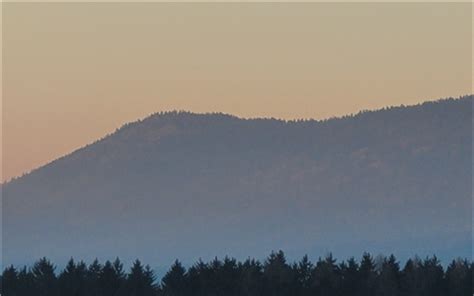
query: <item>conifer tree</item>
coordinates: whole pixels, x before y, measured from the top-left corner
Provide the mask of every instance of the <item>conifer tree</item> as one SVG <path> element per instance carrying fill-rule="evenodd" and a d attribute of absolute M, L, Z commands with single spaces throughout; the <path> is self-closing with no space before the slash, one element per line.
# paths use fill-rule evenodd
<path fill-rule="evenodd" d="M 31 271 L 25 267 L 20 270 L 20 271 L 18 275 L 19 289 L 19 295 L 24 296 L 30 295 L 34 295 L 35 291 L 35 286 L 34 277 Z"/>
<path fill-rule="evenodd" d="M 460 295 L 468 295 L 471 293 L 472 277 L 470 273 L 469 267 L 469 263 L 465 260 L 458 259 L 452 261 L 447 268 L 446 273 L 446 283 L 448 294 L 449 296 Z"/>
<path fill-rule="evenodd" d="M 57 280 L 55 272 L 56 267 L 46 258 L 42 258 L 37 262 L 34 265 L 32 269 L 33 281 L 34 288 L 35 290 L 34 294 L 38 296 L 57 296 L 58 294 Z"/>
<path fill-rule="evenodd" d="M 241 295 L 240 287 L 241 281 L 241 271 L 238 265 L 236 260 L 228 257 L 225 257 L 223 261 L 220 265 L 220 267 L 217 271 L 217 275 L 215 279 L 218 284 L 218 295 L 236 296 Z"/>
<path fill-rule="evenodd" d="M 18 296 L 19 294 L 20 289 L 17 270 L 12 266 L 10 266 L 4 270 L 2 277 L 2 294 L 5 295 Z"/>
<path fill-rule="evenodd" d="M 345 264 L 344 262 L 340 265 L 341 279 L 341 285 L 340 289 L 342 295 L 357 295 L 357 291 L 359 287 L 359 266 L 355 259 L 352 256 Z"/>
<path fill-rule="evenodd" d="M 325 259 L 319 259 L 313 272 L 313 287 L 314 291 L 317 295 L 326 296 L 334 296 L 339 294 L 340 276 L 340 272 L 339 268 L 336 263 L 336 261 L 330 253 Z"/>
<path fill-rule="evenodd" d="M 122 265 L 118 259 L 113 263 L 109 262 L 111 261 L 106 261 L 100 273 L 98 280 L 98 286 L 101 296 L 114 296 L 118 294 L 124 283 L 124 276 L 123 269 Z"/>
<path fill-rule="evenodd" d="M 86 267 L 85 263 L 81 262 L 76 265 L 73 259 L 70 259 L 67 265 L 59 277 L 58 280 L 60 295 L 77 296 L 84 296 L 88 295 L 86 288 L 87 267 Z"/>
<path fill-rule="evenodd" d="M 364 253 L 360 264 L 359 273 L 359 283 L 358 296 L 375 296 L 375 288 L 376 278 L 375 265 L 374 261 L 372 257 L 369 253 Z"/>
<path fill-rule="evenodd" d="M 427 257 L 423 262 L 422 267 L 422 279 L 421 277 L 422 295 L 419 296 L 445 296 L 447 292 L 445 289 L 444 280 L 444 270 L 436 256 L 431 257 Z"/>
<path fill-rule="evenodd" d="M 392 255 L 388 258 L 384 258 L 378 278 L 377 293 L 378 296 L 398 296 L 400 292 L 400 269 L 399 264 L 396 260 L 395 256 Z"/>
<path fill-rule="evenodd" d="M 183 296 L 187 295 L 188 291 L 186 275 L 186 270 L 178 260 L 176 260 L 170 269 L 162 279 L 162 289 L 165 296 Z"/>
<path fill-rule="evenodd" d="M 156 294 L 155 277 L 153 272 L 149 266 L 143 266 L 139 260 L 136 260 L 133 264 L 129 275 L 126 281 L 126 292 L 128 296 L 152 296 Z"/>
<path fill-rule="evenodd" d="M 242 295 L 255 296 L 263 294 L 263 268 L 261 264 L 257 261 L 253 259 L 248 259 L 243 263 L 239 264 L 241 272 L 241 287 Z"/>
<path fill-rule="evenodd" d="M 422 288 L 421 284 L 422 276 L 422 264 L 421 260 L 417 257 L 413 259 L 409 259 L 406 263 L 401 274 L 400 285 L 401 295 L 406 296 L 415 296 L 422 295 Z"/>
<path fill-rule="evenodd" d="M 87 270 L 86 277 L 86 283 L 88 296 L 100 296 L 98 281 L 102 271 L 102 267 L 97 258 L 96 258 L 89 266 Z"/>
<path fill-rule="evenodd" d="M 303 296 L 310 295 L 311 291 L 313 265 L 306 254 L 299 263 L 293 267 L 295 278 L 295 285 L 298 289 L 297 294 Z"/>
<path fill-rule="evenodd" d="M 291 284 L 293 280 L 291 276 L 292 275 L 290 266 L 287 264 L 285 255 L 282 250 L 277 252 L 272 252 L 265 262 L 263 267 L 263 271 L 265 291 L 266 295 L 276 295 L 274 296 L 283 295 L 288 295 L 288 293 L 291 293 Z"/>

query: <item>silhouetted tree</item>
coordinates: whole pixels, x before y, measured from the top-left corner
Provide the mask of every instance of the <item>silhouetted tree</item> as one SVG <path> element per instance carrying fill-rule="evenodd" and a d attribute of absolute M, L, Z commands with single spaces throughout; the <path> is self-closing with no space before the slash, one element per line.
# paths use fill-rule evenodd
<path fill-rule="evenodd" d="M 264 291 L 265 295 L 272 295 L 276 296 L 281 295 L 288 295 L 292 292 L 291 289 L 291 285 L 293 281 L 292 276 L 292 272 L 290 266 L 287 264 L 285 256 L 281 250 L 277 252 L 272 252 L 265 262 L 263 269 Z"/>
<path fill-rule="evenodd" d="M 77 296 L 84 296 L 89 295 L 86 289 L 87 287 L 86 283 L 87 275 L 87 267 L 85 263 L 81 262 L 76 265 L 72 258 L 68 263 L 66 267 L 60 275 L 58 279 L 60 295 Z"/>
<path fill-rule="evenodd" d="M 357 296 L 375 296 L 376 278 L 375 265 L 374 261 L 372 257 L 369 253 L 364 253 L 360 264 L 359 275 L 359 288 L 357 291 Z"/>
<path fill-rule="evenodd" d="M 311 294 L 312 276 L 313 269 L 313 265 L 306 254 L 299 263 L 294 265 L 293 270 L 294 275 L 295 273 L 295 285 L 297 290 L 295 292 L 296 295 L 306 296 Z"/>
<path fill-rule="evenodd" d="M 402 271 L 400 283 L 401 295 L 406 296 L 415 296 L 422 295 L 422 290 L 423 288 L 421 284 L 422 280 L 422 261 L 417 257 L 413 258 L 415 259 L 410 259 L 406 262 L 405 266 Z"/>
<path fill-rule="evenodd" d="M 16 296 L 20 295 L 19 293 L 20 289 L 17 270 L 12 266 L 10 266 L 4 270 L 2 277 L 2 294 L 7 295 Z"/>
<path fill-rule="evenodd" d="M 428 257 L 423 261 L 421 274 L 422 274 L 421 282 L 422 288 L 422 294 L 419 296 L 443 296 L 447 294 L 444 288 L 444 270 L 436 256 L 430 258 Z"/>
<path fill-rule="evenodd" d="M 132 296 L 151 296 L 156 295 L 157 288 L 155 284 L 155 277 L 153 272 L 148 265 L 144 267 L 138 259 L 133 264 L 131 271 L 126 281 L 126 291 L 127 295 Z"/>
<path fill-rule="evenodd" d="M 188 271 L 189 286 L 194 295 L 198 296 L 202 295 L 206 295 L 206 292 L 210 294 L 213 289 L 212 280 L 212 276 L 210 270 L 209 265 L 205 263 L 200 259 L 197 263 L 190 267 Z"/>
<path fill-rule="evenodd" d="M 453 261 L 448 267 L 446 271 L 446 281 L 448 296 L 461 295 L 469 295 L 472 291 L 472 276 L 470 270 L 469 263 L 465 260 L 458 259 Z"/>
<path fill-rule="evenodd" d="M 241 272 L 241 287 L 242 295 L 255 296 L 263 294 L 263 267 L 260 262 L 253 259 L 247 259 L 243 264 L 239 264 Z"/>
<path fill-rule="evenodd" d="M 236 296 L 241 295 L 240 286 L 241 275 L 241 271 L 238 265 L 236 260 L 231 258 L 225 257 L 222 263 L 216 265 L 219 267 L 214 270 L 214 279 L 217 284 L 217 295 Z"/>
<path fill-rule="evenodd" d="M 378 277 L 377 294 L 379 296 L 398 296 L 400 292 L 400 269 L 399 264 L 396 260 L 395 256 L 391 255 L 388 259 L 384 258 Z"/>
<path fill-rule="evenodd" d="M 20 287 L 19 291 L 19 295 L 24 296 L 33 295 L 35 292 L 35 282 L 34 277 L 31 271 L 24 267 L 25 268 L 21 269 L 18 275 L 19 287 Z"/>
<path fill-rule="evenodd" d="M 178 260 L 176 260 L 169 271 L 165 275 L 162 280 L 162 288 L 164 296 L 184 296 L 189 294 L 188 286 L 188 282 L 186 276 L 186 270 Z"/>
<path fill-rule="evenodd" d="M 33 265 L 32 271 L 33 278 L 33 283 L 35 291 L 34 290 L 34 295 L 43 296 L 57 296 L 59 291 L 58 292 L 57 280 L 55 272 L 55 267 L 48 259 L 43 258 Z"/>
<path fill-rule="evenodd" d="M 341 288 L 340 286 L 341 295 L 356 295 L 359 288 L 359 266 L 354 258 L 350 258 L 347 263 L 343 262 L 339 267 L 341 274 Z"/>
<path fill-rule="evenodd" d="M 100 292 L 98 278 L 99 280 L 102 271 L 102 267 L 98 260 L 99 259 L 95 259 L 92 264 L 90 264 L 87 270 L 86 277 L 87 295 L 90 296 L 100 296 Z"/>
<path fill-rule="evenodd" d="M 114 296 L 118 294 L 120 290 L 124 285 L 125 277 L 123 270 L 123 266 L 117 257 L 113 264 L 107 260 L 100 273 L 98 280 L 98 286 L 101 296 Z"/>
<path fill-rule="evenodd" d="M 313 273 L 313 288 L 316 295 L 327 296 L 334 296 L 339 295 L 340 279 L 340 271 L 332 254 L 330 254 L 324 259 L 319 258 Z"/>

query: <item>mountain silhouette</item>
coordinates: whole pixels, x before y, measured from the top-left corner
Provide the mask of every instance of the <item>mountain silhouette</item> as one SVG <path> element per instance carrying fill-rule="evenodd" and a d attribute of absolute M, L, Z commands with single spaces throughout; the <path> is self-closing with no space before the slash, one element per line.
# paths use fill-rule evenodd
<path fill-rule="evenodd" d="M 139 121 L 125 125 L 112 134 L 32 172 L 3 185 L 3 264 L 25 264 L 44 256 L 63 263 L 72 256 L 83 259 L 120 257 L 126 260 L 138 256 L 149 262 L 157 261 L 167 265 L 177 258 L 190 261 L 229 254 L 235 256 L 264 256 L 272 250 L 284 249 L 290 257 L 332 251 L 339 257 L 360 254 L 364 251 L 392 253 L 402 256 L 437 254 L 448 256 L 470 256 L 472 223 L 472 96 L 448 99 L 411 106 L 392 107 L 324 121 L 309 120 L 287 121 L 272 119 L 243 119 L 223 114 L 195 114 L 187 112 L 169 112 L 156 114 Z"/>

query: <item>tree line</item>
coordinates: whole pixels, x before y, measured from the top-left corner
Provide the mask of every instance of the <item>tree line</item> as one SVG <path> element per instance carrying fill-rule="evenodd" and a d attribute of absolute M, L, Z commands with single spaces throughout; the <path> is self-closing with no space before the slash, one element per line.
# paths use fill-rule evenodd
<path fill-rule="evenodd" d="M 394 255 L 373 257 L 366 252 L 359 261 L 353 258 L 338 263 L 331 254 L 312 263 L 306 255 L 299 262 L 289 263 L 283 252 L 273 252 L 264 262 L 253 259 L 248 259 L 242 262 L 232 258 L 216 259 L 209 262 L 199 261 L 192 266 L 187 268 L 177 260 L 162 279 L 158 280 L 153 270 L 139 261 L 135 261 L 129 271 L 125 270 L 123 263 L 118 259 L 101 264 L 97 259 L 89 265 L 81 261 L 76 263 L 72 258 L 63 270 L 57 272 L 55 265 L 45 258 L 39 260 L 30 268 L 24 267 L 19 269 L 12 266 L 6 268 L 1 275 L 1 295 L 6 296 L 186 296 L 294 296 L 456 296 L 473 295 L 474 291 L 472 285 L 474 264 L 468 260 L 462 259 L 453 260 L 445 269 L 435 256 L 422 259 L 417 257 L 407 260 L 402 267 Z"/>

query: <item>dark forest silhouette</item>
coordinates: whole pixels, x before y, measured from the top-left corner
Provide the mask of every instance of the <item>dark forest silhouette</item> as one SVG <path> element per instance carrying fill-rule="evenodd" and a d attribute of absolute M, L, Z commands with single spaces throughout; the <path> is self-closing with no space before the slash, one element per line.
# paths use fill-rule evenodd
<path fill-rule="evenodd" d="M 462 259 L 453 260 L 445 269 L 435 256 L 431 257 L 409 259 L 402 267 L 393 255 L 387 257 L 379 256 L 375 258 L 366 252 L 358 262 L 354 257 L 339 263 L 331 254 L 313 263 L 305 256 L 297 263 L 289 263 L 282 252 L 274 252 L 262 263 L 253 259 L 248 259 L 243 262 L 227 257 L 222 260 L 215 259 L 207 263 L 200 261 L 187 269 L 177 259 L 160 282 L 151 268 L 136 260 L 127 273 L 120 259 L 102 264 L 95 260 L 90 266 L 83 262 L 75 262 L 72 258 L 62 272 L 56 273 L 56 267 L 46 258 L 37 261 L 32 268 L 17 269 L 12 266 L 5 269 L 2 275 L 1 293 L 5 296 L 150 296 L 154 295 L 179 296 L 235 296 L 239 295 L 254 296 L 304 295 L 325 296 L 454 296 L 472 295 L 473 263 Z"/>

